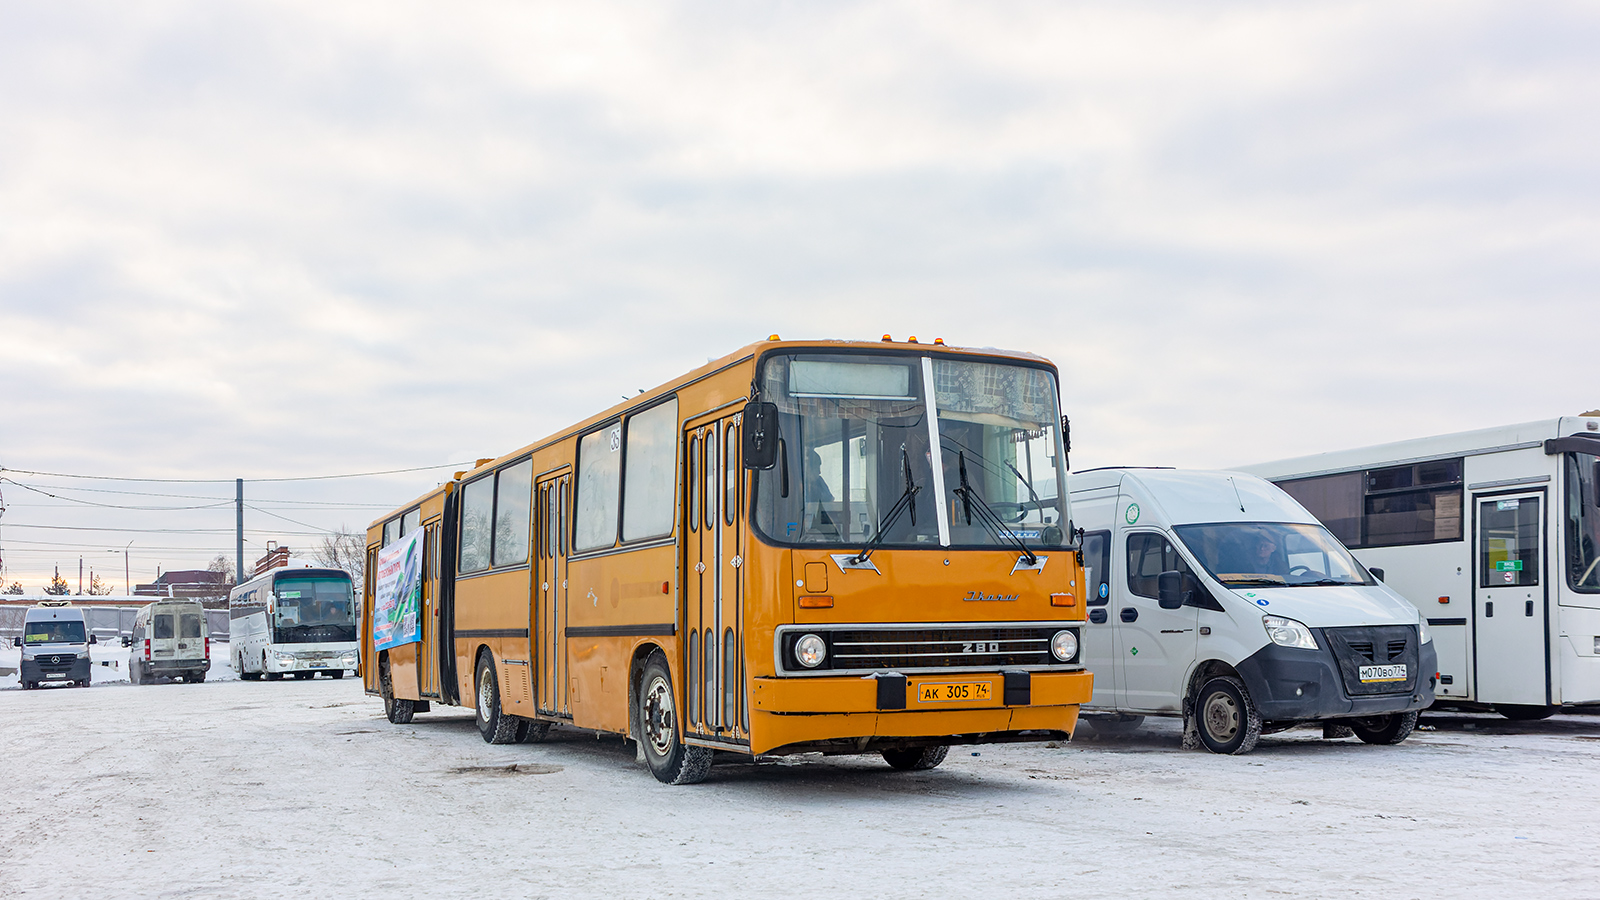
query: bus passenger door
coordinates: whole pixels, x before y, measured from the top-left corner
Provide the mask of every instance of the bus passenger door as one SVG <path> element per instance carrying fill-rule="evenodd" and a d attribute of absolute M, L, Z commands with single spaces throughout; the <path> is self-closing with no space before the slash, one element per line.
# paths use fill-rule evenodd
<path fill-rule="evenodd" d="M 1476 700 L 1487 703 L 1543 706 L 1549 704 L 1546 641 L 1547 628 L 1542 545 L 1543 521 L 1540 516 L 1542 493 L 1475 499 L 1475 538 L 1474 643 Z"/>
<path fill-rule="evenodd" d="M 725 741 L 747 740 L 748 718 L 743 659 L 743 575 L 744 531 L 742 514 L 745 479 L 739 452 L 739 415 L 702 420 L 689 426 L 684 434 L 684 547 L 682 605 L 685 696 L 685 725 L 687 732 Z"/>
<path fill-rule="evenodd" d="M 565 634 L 568 616 L 567 597 L 567 519 L 571 477 L 569 471 L 538 481 L 535 490 L 537 507 L 535 596 L 536 602 L 532 661 L 537 673 L 537 709 L 543 715 L 571 717 L 568 686 L 569 672 Z"/>
<path fill-rule="evenodd" d="M 441 522 L 437 519 L 424 526 L 423 550 L 422 606 L 420 627 L 421 645 L 418 651 L 418 686 L 420 695 L 424 698 L 439 699 L 439 565 Z"/>

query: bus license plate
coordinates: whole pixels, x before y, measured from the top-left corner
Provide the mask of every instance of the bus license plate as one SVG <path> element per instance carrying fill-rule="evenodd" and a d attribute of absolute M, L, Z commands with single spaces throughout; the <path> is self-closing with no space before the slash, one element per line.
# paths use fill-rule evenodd
<path fill-rule="evenodd" d="M 953 683 L 921 684 L 918 688 L 918 702 L 933 702 L 988 701 L 992 696 L 992 685 L 988 682 L 977 682 L 975 683 Z"/>
<path fill-rule="evenodd" d="M 1359 667 L 1359 680 L 1363 683 L 1405 681 L 1407 677 L 1407 667 L 1403 664 L 1396 665 L 1372 665 Z"/>

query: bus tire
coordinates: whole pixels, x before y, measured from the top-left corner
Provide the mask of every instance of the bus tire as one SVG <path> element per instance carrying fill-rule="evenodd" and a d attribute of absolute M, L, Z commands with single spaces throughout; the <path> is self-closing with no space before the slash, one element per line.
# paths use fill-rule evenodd
<path fill-rule="evenodd" d="M 938 766 L 946 759 L 950 747 L 941 745 L 934 747 L 899 749 L 886 749 L 881 752 L 882 757 L 893 769 L 901 771 L 915 771 L 930 770 Z"/>
<path fill-rule="evenodd" d="M 1347 722 L 1358 738 L 1365 743 L 1379 745 L 1393 745 L 1404 741 L 1413 731 L 1417 722 L 1419 714 L 1416 710 L 1382 716 L 1377 716 L 1351 719 Z"/>
<path fill-rule="evenodd" d="M 480 734 L 488 744 L 506 744 L 516 742 L 520 718 L 505 714 L 501 707 L 496 671 L 491 657 L 487 652 L 480 656 L 477 671 L 477 711 L 476 720 Z"/>
<path fill-rule="evenodd" d="M 664 784 L 679 785 L 699 783 L 707 777 L 713 758 L 713 751 L 709 748 L 686 745 L 680 740 L 677 713 L 670 673 L 665 657 L 658 651 L 650 656 L 642 672 L 635 705 L 638 718 L 636 732 L 646 763 L 654 777 Z"/>
<path fill-rule="evenodd" d="M 391 673 L 387 657 L 385 657 L 380 665 L 379 679 L 380 683 L 380 693 L 383 703 L 386 717 L 391 723 L 401 725 L 410 723 L 414 717 L 415 705 L 413 700 L 401 699 L 394 697 Z"/>
<path fill-rule="evenodd" d="M 1251 701 L 1242 681 L 1234 676 L 1221 676 L 1208 679 L 1197 694 L 1194 708 L 1199 738 L 1204 746 L 1213 753 L 1236 755 L 1248 753 L 1256 746 L 1261 734 L 1262 723 L 1258 712 Z"/>
<path fill-rule="evenodd" d="M 329 673 L 332 678 L 337 680 L 343 678 L 345 673 L 343 670 L 335 670 Z"/>
<path fill-rule="evenodd" d="M 1557 707 L 1552 706 L 1499 704 L 1493 707 L 1494 711 L 1500 715 L 1512 721 L 1535 721 L 1548 718 L 1557 712 Z"/>

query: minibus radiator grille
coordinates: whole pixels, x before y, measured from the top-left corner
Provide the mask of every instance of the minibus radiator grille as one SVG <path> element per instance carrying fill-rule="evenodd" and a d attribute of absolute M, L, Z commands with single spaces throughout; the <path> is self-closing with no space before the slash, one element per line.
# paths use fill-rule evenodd
<path fill-rule="evenodd" d="M 830 668 L 834 670 L 893 670 L 905 672 L 928 669 L 1061 665 L 1049 652 L 1050 640 L 1059 627 L 991 627 L 918 628 L 889 630 L 838 630 L 830 633 Z"/>
<path fill-rule="evenodd" d="M 1364 626 L 1324 629 L 1323 633 L 1337 663 L 1347 693 L 1352 696 L 1414 692 L 1419 676 L 1419 658 L 1415 626 Z M 1361 680 L 1362 667 L 1405 665 L 1405 678 L 1397 680 Z"/>

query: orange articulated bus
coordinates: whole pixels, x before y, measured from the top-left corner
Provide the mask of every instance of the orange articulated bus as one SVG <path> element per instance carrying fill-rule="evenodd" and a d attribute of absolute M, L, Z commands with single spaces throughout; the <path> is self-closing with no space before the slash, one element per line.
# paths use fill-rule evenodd
<path fill-rule="evenodd" d="M 627 735 L 661 782 L 690 783 L 704 779 L 714 754 L 879 753 L 896 769 L 932 768 L 952 745 L 1068 738 L 1092 686 L 1079 654 L 1085 606 L 1082 560 L 1068 505 L 1065 433 L 1054 366 L 1033 355 L 903 342 L 784 342 L 774 336 L 677 378 L 539 442 L 477 466 L 370 526 L 361 648 L 365 686 L 397 724 L 434 704 L 475 706 L 480 732 L 492 744 L 541 738 L 554 723 Z M 376 635 L 374 613 L 390 610 L 401 549 L 417 558 L 411 630 L 397 641 L 387 620 Z"/>

